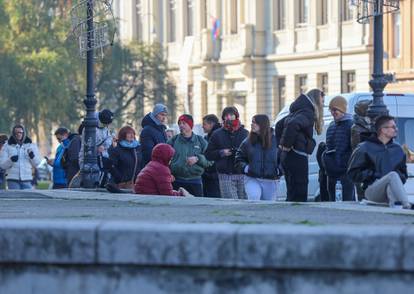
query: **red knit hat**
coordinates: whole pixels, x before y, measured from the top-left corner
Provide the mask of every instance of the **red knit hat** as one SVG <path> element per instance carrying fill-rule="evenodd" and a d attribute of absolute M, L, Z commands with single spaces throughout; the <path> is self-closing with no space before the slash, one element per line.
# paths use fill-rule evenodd
<path fill-rule="evenodd" d="M 181 115 L 178 119 L 178 124 L 181 121 L 183 121 L 189 125 L 191 129 L 193 128 L 194 124 L 193 117 L 191 115 L 187 114 L 185 114 Z"/>

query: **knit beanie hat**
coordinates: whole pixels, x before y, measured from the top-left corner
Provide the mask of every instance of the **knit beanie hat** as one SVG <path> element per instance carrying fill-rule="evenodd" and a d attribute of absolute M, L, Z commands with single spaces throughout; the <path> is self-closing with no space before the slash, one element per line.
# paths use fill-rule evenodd
<path fill-rule="evenodd" d="M 112 123 L 114 114 L 108 109 L 103 109 L 103 110 L 99 112 L 98 116 L 99 120 L 102 124 L 108 125 L 108 124 Z"/>
<path fill-rule="evenodd" d="M 187 114 L 185 114 L 181 115 L 178 119 L 178 124 L 181 121 L 183 121 L 189 125 L 191 129 L 193 128 L 194 124 L 193 117 L 191 115 Z"/>
<path fill-rule="evenodd" d="M 340 96 L 336 96 L 330 101 L 329 105 L 329 109 L 336 109 L 342 112 L 342 113 L 346 113 L 347 111 L 347 101 L 344 97 Z"/>
<path fill-rule="evenodd" d="M 154 117 L 160 113 L 164 112 L 167 113 L 168 113 L 168 110 L 166 106 L 162 104 L 158 103 L 157 105 L 156 103 L 153 109 L 152 113 Z"/>

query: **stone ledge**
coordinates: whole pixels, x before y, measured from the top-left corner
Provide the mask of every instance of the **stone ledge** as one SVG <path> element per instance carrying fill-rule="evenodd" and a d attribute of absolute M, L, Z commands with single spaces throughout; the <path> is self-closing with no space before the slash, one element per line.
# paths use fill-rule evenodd
<path fill-rule="evenodd" d="M 113 221 L 96 222 L 74 221 L 70 222 L 49 220 L 2 220 L 0 224 L 0 263 L 91 264 L 164 266 L 203 267 L 234 267 L 248 269 L 301 269 L 389 271 L 414 271 L 414 230 L 407 227 L 377 226 L 321 226 L 291 225 L 245 225 L 223 224 L 159 224 Z"/>

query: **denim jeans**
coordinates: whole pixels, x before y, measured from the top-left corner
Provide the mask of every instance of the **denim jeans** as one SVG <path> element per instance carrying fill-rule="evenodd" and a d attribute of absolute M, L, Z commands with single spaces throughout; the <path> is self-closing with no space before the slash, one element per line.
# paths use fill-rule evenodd
<path fill-rule="evenodd" d="M 33 187 L 31 181 L 23 181 L 11 180 L 7 180 L 7 185 L 9 190 L 22 190 L 33 189 Z"/>
<path fill-rule="evenodd" d="M 276 180 L 264 179 L 255 178 L 246 176 L 245 181 L 245 190 L 248 200 L 276 200 L 276 196 L 277 184 Z"/>

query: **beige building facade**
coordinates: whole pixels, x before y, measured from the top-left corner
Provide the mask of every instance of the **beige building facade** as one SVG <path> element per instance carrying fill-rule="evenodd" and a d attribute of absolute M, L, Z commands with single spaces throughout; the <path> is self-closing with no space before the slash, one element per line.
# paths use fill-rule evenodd
<path fill-rule="evenodd" d="M 387 15 L 384 20 L 384 51 L 386 52 L 384 62 L 384 70 L 394 75 L 394 82 L 389 84 L 386 89 L 387 91 L 404 92 L 414 92 L 414 46 L 413 42 L 414 38 L 414 0 L 400 0 L 400 11 Z"/>
<path fill-rule="evenodd" d="M 233 105 L 239 109 L 243 122 L 248 126 L 252 115 L 263 112 L 273 118 L 286 103 L 293 100 L 299 93 L 315 87 L 321 88 L 328 94 L 357 91 L 369 91 L 368 83 L 372 66 L 372 46 L 370 26 L 357 23 L 355 11 L 349 9 L 348 0 L 115 0 L 115 12 L 119 20 L 120 37 L 124 43 L 133 40 L 148 42 L 159 42 L 163 44 L 180 100 L 178 112 L 190 112 L 199 123 L 206 113 L 220 114 L 223 107 Z M 213 37 L 214 26 L 220 23 L 217 38 Z"/>

